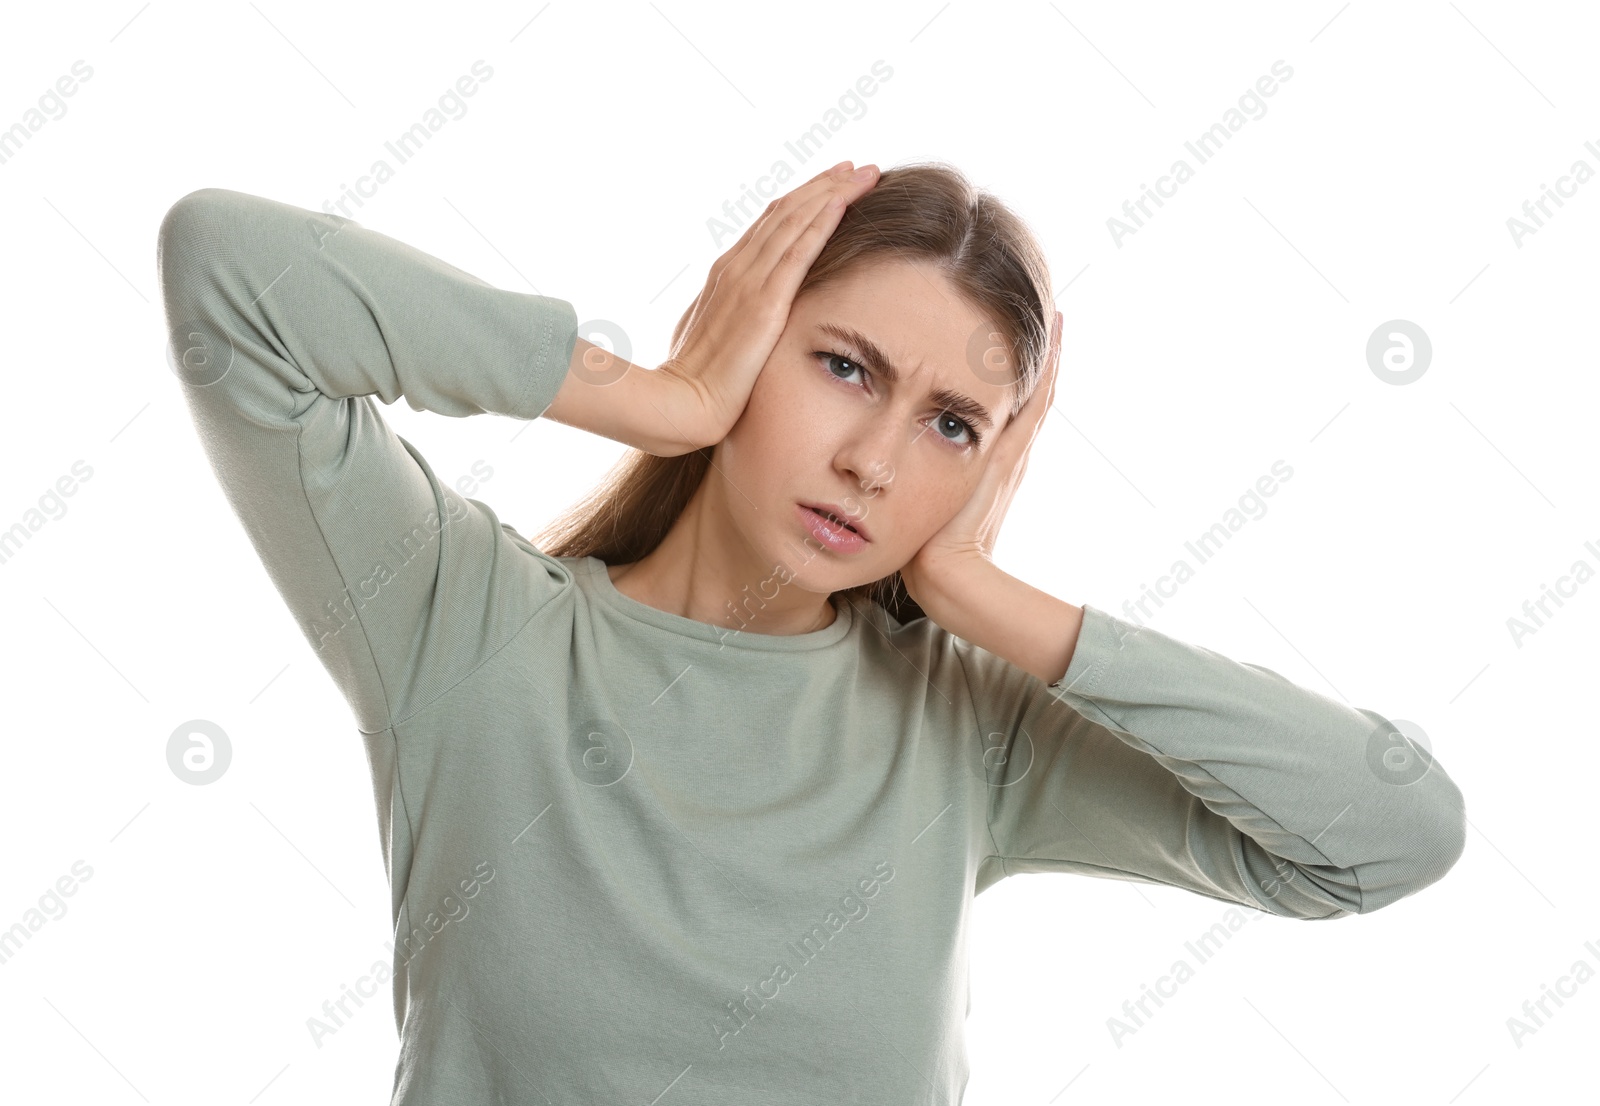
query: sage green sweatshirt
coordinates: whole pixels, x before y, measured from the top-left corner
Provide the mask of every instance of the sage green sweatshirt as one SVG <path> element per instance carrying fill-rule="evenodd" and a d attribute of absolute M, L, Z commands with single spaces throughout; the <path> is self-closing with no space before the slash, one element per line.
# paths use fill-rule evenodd
<path fill-rule="evenodd" d="M 598 559 L 547 556 L 484 502 L 459 496 L 385 420 L 375 399 L 458 418 L 490 411 L 530 421 L 543 415 L 563 382 L 578 329 L 571 303 L 502 289 L 355 221 L 221 188 L 203 188 L 176 201 L 158 229 L 158 263 L 177 382 L 221 488 L 309 645 L 348 702 L 369 759 L 382 851 L 392 891 L 393 959 L 358 984 L 364 994 L 390 981 L 400 1042 L 394 1105 L 620 1103 L 660 1106 L 954 1106 L 967 1085 L 968 927 L 974 896 L 1011 874 L 1066 873 L 1166 885 L 1291 919 L 1327 919 L 1379 910 L 1441 879 L 1464 848 L 1464 799 L 1437 759 L 1398 735 L 1386 718 L 1088 605 L 1068 671 L 1052 685 L 920 618 L 901 624 L 879 607 L 845 605 L 829 627 L 788 637 L 733 631 L 654 608 L 618 593 Z"/>

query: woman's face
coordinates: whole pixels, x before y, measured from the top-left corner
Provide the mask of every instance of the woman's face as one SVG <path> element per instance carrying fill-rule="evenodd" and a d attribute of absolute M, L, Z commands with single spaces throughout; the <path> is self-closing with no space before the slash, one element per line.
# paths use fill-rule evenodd
<path fill-rule="evenodd" d="M 795 298 L 785 330 L 761 372 L 740 418 L 714 452 L 712 478 L 725 485 L 718 494 L 735 530 L 761 566 L 786 565 L 794 586 L 823 595 L 888 576 L 902 567 L 969 499 L 1011 410 L 1013 365 L 1002 341 L 989 348 L 989 321 L 958 294 L 934 264 L 893 258 L 864 265 L 839 280 Z M 797 510 L 799 504 L 836 504 L 841 516 L 869 538 L 860 552 L 838 552 L 819 542 Z"/>

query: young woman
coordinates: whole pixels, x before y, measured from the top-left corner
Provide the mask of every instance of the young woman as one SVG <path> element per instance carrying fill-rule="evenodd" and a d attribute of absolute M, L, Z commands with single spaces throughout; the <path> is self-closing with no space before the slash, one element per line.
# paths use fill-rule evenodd
<path fill-rule="evenodd" d="M 1441 879 L 1464 846 L 1463 797 L 1440 765 L 1377 713 L 1331 701 L 1278 675 L 1034 589 L 998 569 L 988 555 L 1053 395 L 1061 327 L 1041 250 L 1016 215 L 938 163 L 853 173 L 847 161 L 775 200 L 715 265 L 657 369 L 630 364 L 581 338 L 568 301 L 503 290 L 355 221 L 219 188 L 200 189 L 174 203 L 159 229 L 159 264 L 177 375 L 217 477 L 276 586 L 351 707 L 370 759 L 396 928 L 392 962 L 375 964 L 352 1003 L 390 979 L 401 1046 L 394 1103 L 956 1104 L 966 1084 L 967 922 L 974 895 L 1013 873 L 1067 872 L 1173 886 L 1289 919 L 1330 919 L 1382 908 Z M 382 418 L 372 397 L 442 414 L 551 418 L 635 447 L 605 486 L 538 543 L 450 488 Z"/>

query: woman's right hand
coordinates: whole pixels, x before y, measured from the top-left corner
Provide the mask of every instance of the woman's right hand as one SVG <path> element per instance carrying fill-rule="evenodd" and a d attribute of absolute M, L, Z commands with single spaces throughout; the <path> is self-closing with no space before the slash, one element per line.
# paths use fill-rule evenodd
<path fill-rule="evenodd" d="M 774 200 L 712 266 L 707 281 L 675 329 L 668 359 L 654 370 L 645 369 L 581 337 L 575 339 L 565 379 L 543 417 L 618 441 L 657 456 L 678 456 L 722 442 L 743 411 L 756 380 L 786 326 L 796 290 L 836 228 L 846 206 L 876 184 L 877 168 L 869 165 L 866 180 L 854 180 L 852 164 L 846 160 Z"/>
<path fill-rule="evenodd" d="M 866 179 L 854 179 L 852 163 L 846 160 L 772 201 L 764 212 L 712 266 L 705 285 L 676 328 L 668 359 L 649 375 L 657 378 L 652 403 L 680 438 L 680 453 L 714 445 L 724 438 L 743 412 L 756 380 L 786 326 L 796 291 L 840 221 L 845 207 L 877 183 L 877 166 L 863 166 Z"/>

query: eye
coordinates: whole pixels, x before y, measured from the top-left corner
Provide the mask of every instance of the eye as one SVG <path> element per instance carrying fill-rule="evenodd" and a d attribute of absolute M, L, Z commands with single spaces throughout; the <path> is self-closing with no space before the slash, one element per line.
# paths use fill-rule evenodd
<path fill-rule="evenodd" d="M 850 372 L 859 372 L 864 374 L 868 371 L 856 362 L 850 359 L 846 355 L 824 350 L 815 352 L 814 356 L 822 358 L 829 362 L 840 362 L 851 367 Z M 830 375 L 834 375 L 831 363 L 828 368 Z M 846 379 L 841 376 L 836 376 L 836 379 Z"/>
<path fill-rule="evenodd" d="M 954 424 L 955 429 L 959 431 L 964 430 L 968 436 L 968 441 L 962 442 L 947 438 L 946 440 L 958 445 L 970 445 L 975 449 L 978 445 L 980 438 L 978 432 L 969 422 L 948 412 L 941 412 L 936 418 L 942 422 L 947 421 Z"/>
<path fill-rule="evenodd" d="M 822 360 L 830 377 L 844 383 L 850 383 L 847 377 L 858 372 L 865 377 L 868 373 L 867 369 L 848 355 L 829 350 L 813 351 L 813 356 Z M 947 411 L 942 411 L 935 418 L 939 424 L 952 424 L 948 428 L 958 432 L 965 432 L 968 437 L 965 441 L 945 436 L 942 429 L 938 436 L 953 447 L 977 449 L 981 441 L 981 434 L 970 422 Z M 834 363 L 846 366 L 848 370 L 841 375 L 834 370 Z"/>

